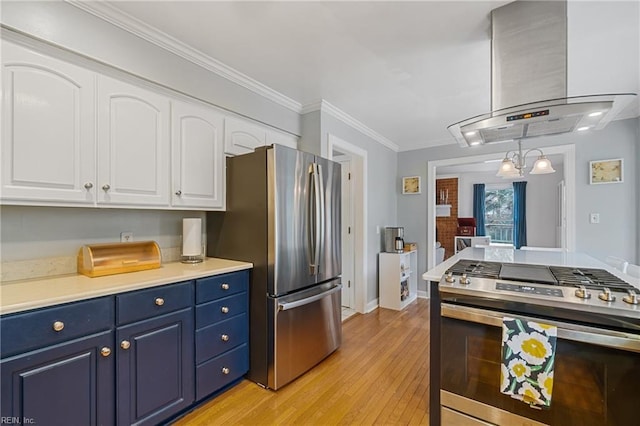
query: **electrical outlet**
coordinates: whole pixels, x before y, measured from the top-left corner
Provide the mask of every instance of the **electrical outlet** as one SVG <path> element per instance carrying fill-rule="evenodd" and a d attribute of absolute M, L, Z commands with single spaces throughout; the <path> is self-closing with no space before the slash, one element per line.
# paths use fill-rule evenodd
<path fill-rule="evenodd" d="M 133 239 L 134 235 L 132 231 L 123 231 L 125 232 L 121 232 L 120 237 L 121 242 L 133 242 Z"/>
<path fill-rule="evenodd" d="M 590 223 L 593 224 L 599 224 L 600 222 L 599 213 L 590 213 Z"/>

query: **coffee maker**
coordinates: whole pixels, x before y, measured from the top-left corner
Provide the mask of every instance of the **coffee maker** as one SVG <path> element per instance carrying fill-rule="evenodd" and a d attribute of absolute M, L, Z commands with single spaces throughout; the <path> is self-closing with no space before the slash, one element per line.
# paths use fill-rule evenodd
<path fill-rule="evenodd" d="M 400 253 L 404 252 L 404 227 L 385 227 L 385 252 L 394 253 Z"/>

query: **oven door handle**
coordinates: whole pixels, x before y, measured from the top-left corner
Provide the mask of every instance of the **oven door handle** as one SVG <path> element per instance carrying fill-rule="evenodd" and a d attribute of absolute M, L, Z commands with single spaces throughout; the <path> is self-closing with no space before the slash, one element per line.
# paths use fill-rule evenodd
<path fill-rule="evenodd" d="M 530 321 L 539 322 L 557 327 L 557 338 L 562 339 L 569 340 L 594 345 L 608 347 L 628 351 L 640 353 L 640 336 L 622 332 L 603 329 L 562 322 L 554 321 L 519 315 L 514 316 Z M 515 315 L 457 305 L 441 303 L 441 316 L 471 322 L 479 323 L 491 326 L 502 327 L 503 320 L 503 316 L 512 317 Z"/>

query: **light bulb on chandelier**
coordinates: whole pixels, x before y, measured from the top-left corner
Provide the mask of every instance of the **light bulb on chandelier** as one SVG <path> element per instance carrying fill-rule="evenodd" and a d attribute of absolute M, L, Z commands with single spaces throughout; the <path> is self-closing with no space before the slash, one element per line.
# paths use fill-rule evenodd
<path fill-rule="evenodd" d="M 511 151 L 507 152 L 502 162 L 496 175 L 505 179 L 523 177 L 526 166 L 526 156 L 533 151 L 539 152 L 539 156 L 534 163 L 532 168 L 529 174 L 547 174 L 555 172 L 550 161 L 539 148 L 534 148 L 527 151 L 523 154 L 520 140 L 518 140 L 518 152 Z"/>

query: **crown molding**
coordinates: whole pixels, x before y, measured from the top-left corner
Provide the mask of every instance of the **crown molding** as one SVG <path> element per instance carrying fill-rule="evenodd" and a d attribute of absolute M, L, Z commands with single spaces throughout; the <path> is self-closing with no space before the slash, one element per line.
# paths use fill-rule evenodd
<path fill-rule="evenodd" d="M 303 106 L 300 113 L 304 114 L 316 111 L 319 111 L 327 113 L 371 138 L 382 145 L 396 152 L 400 150 L 398 145 L 373 130 L 361 122 L 346 113 L 323 99 L 322 100 L 309 104 Z"/>
<path fill-rule="evenodd" d="M 103 20 L 183 58 L 249 90 L 299 114 L 301 113 L 302 105 L 298 102 L 282 94 L 213 58 L 128 14 L 127 14 L 104 2 L 93 1 L 63 0 L 68 3 Z"/>

